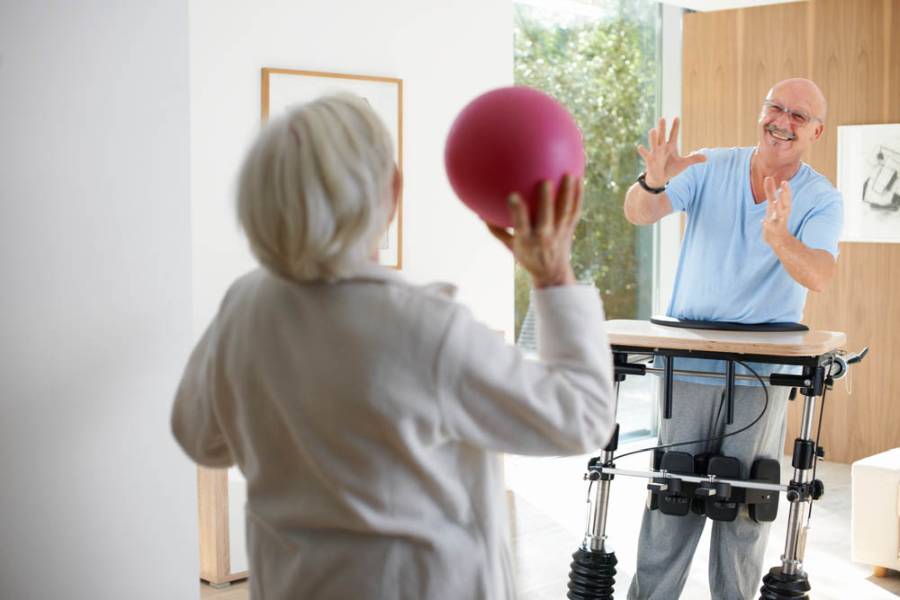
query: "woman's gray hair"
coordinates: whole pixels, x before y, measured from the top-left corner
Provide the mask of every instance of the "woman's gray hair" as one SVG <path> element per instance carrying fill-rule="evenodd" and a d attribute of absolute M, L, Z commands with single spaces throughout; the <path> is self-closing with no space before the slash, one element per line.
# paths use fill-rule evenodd
<path fill-rule="evenodd" d="M 293 281 L 336 280 L 350 276 L 371 259 L 379 235 L 383 232 L 391 215 L 392 176 L 394 172 L 393 145 L 389 132 L 365 100 L 348 93 L 324 97 L 293 109 L 266 125 L 247 155 L 240 174 L 237 202 L 238 219 L 249 240 L 251 249 L 263 266 Z"/>

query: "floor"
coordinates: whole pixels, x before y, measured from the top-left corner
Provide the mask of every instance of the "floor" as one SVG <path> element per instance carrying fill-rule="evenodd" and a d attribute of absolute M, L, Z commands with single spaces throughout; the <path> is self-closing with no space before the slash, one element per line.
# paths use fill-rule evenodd
<path fill-rule="evenodd" d="M 520 600 L 560 600 L 568 575 L 569 556 L 577 547 L 583 535 L 586 517 L 586 485 L 581 479 L 587 457 L 546 459 L 512 457 L 507 460 L 507 484 L 516 493 L 517 523 L 518 580 Z M 893 572 L 886 578 L 875 578 L 870 567 L 850 562 L 850 465 L 820 462 L 816 476 L 825 483 L 826 493 L 814 506 L 804 562 L 812 587 L 811 596 L 817 600 L 886 600 L 900 598 L 900 574 Z M 616 477 L 612 486 L 607 533 L 618 558 L 617 597 L 623 599 L 635 567 L 636 541 L 646 494 L 646 480 L 628 477 Z M 706 575 L 710 529 L 708 526 L 697 548 L 691 572 L 682 597 L 689 600 L 706 600 L 710 598 Z M 778 516 L 773 526 L 766 553 L 766 568 L 779 565 L 784 546 L 787 516 L 786 501 L 782 498 Z M 642 470 L 647 469 L 648 459 L 644 453 L 616 461 L 619 468 Z M 790 480 L 792 473 L 788 456 L 784 462 L 789 467 L 782 472 L 782 481 Z M 635 447 L 648 445 L 644 442 Z"/>
<path fill-rule="evenodd" d="M 565 597 L 571 555 L 581 543 L 586 517 L 586 485 L 581 479 L 588 457 L 548 458 L 508 457 L 507 462 L 507 480 L 515 506 L 513 538 L 516 556 L 519 600 L 559 600 Z M 811 596 L 817 600 L 891 600 L 900 597 L 900 574 L 891 571 L 885 578 L 875 578 L 870 567 L 850 562 L 850 465 L 820 462 L 817 475 L 825 483 L 826 493 L 814 506 L 804 562 L 812 585 Z M 646 494 L 646 480 L 627 477 L 617 477 L 612 487 L 608 536 L 619 561 L 616 589 L 618 598 L 623 598 L 634 569 L 636 535 Z M 699 545 L 683 596 L 686 600 L 709 600 L 710 596 L 706 581 L 709 535 L 708 527 Z M 766 566 L 776 566 L 783 549 L 786 518 L 786 503 L 783 498 L 766 553 Z M 206 600 L 248 600 L 248 585 L 244 582 L 217 590 L 201 583 L 201 599 Z M 636 455 L 617 462 L 619 468 L 643 470 L 647 463 L 646 455 Z M 782 473 L 782 481 L 790 479 L 790 470 Z"/>

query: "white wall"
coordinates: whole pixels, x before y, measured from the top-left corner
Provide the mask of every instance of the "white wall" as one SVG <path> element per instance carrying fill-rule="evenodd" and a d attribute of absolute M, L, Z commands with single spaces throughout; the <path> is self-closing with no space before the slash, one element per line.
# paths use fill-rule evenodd
<path fill-rule="evenodd" d="M 0 7 L 0 276 L 0 597 L 7 599 L 180 599 L 197 597 L 195 472 L 172 440 L 167 422 L 172 396 L 191 339 L 187 9 L 182 1 L 0 1 Z"/>
<path fill-rule="evenodd" d="M 208 323 L 230 279 L 252 265 L 232 217 L 232 187 L 241 156 L 259 123 L 259 68 L 277 66 L 393 76 L 404 78 L 405 188 L 404 272 L 414 281 L 445 279 L 461 286 L 461 299 L 494 329 L 512 329 L 512 260 L 453 196 L 443 172 L 443 140 L 454 115 L 475 94 L 512 81 L 511 7 L 508 0 L 435 4 L 412 1 L 257 2 L 100 0 L 19 2 L 0 0 L 0 192 L 4 210 L 0 225 L 0 540 L 0 597 L 21 600 L 53 598 L 189 598 L 197 596 L 196 473 L 169 435 L 168 416 L 172 394 L 194 335 Z"/>
<path fill-rule="evenodd" d="M 197 0 L 190 2 L 192 180 L 191 185 L 194 243 L 194 323 L 196 336 L 209 323 L 228 284 L 254 263 L 237 228 L 232 208 L 234 183 L 243 153 L 259 127 L 261 67 L 274 67 L 403 78 L 404 169 L 403 272 L 415 282 L 446 280 L 460 286 L 460 299 L 491 327 L 511 332 L 513 325 L 513 270 L 511 257 L 451 192 L 443 167 L 443 143 L 450 124 L 463 105 L 484 90 L 512 83 L 512 12 L 510 0 L 463 0 L 452 2 L 341 0 L 323 1 L 261 0 L 256 2 Z"/>

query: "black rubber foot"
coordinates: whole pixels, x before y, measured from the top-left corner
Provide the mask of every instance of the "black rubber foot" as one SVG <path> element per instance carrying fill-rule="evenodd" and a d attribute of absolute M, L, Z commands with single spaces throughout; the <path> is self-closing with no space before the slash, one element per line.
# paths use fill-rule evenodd
<path fill-rule="evenodd" d="M 760 600 L 808 600 L 809 596 L 807 594 L 811 588 L 806 574 L 800 574 L 790 575 L 782 573 L 782 567 L 774 567 L 763 578 L 763 585 L 760 590 Z"/>
<path fill-rule="evenodd" d="M 571 566 L 567 597 L 570 600 L 612 600 L 614 589 L 617 559 L 614 552 L 608 553 L 597 551 L 588 551 L 581 548 L 573 554 Z"/>

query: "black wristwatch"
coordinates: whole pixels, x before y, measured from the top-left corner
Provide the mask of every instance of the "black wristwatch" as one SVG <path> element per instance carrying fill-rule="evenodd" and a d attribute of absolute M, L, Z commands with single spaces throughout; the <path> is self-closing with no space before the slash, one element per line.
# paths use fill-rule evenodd
<path fill-rule="evenodd" d="M 653 194 L 659 194 L 665 191 L 667 184 L 665 184 L 661 187 L 652 187 L 647 184 L 645 179 L 646 175 L 646 172 L 642 172 L 637 179 L 637 183 L 647 192 Z"/>

